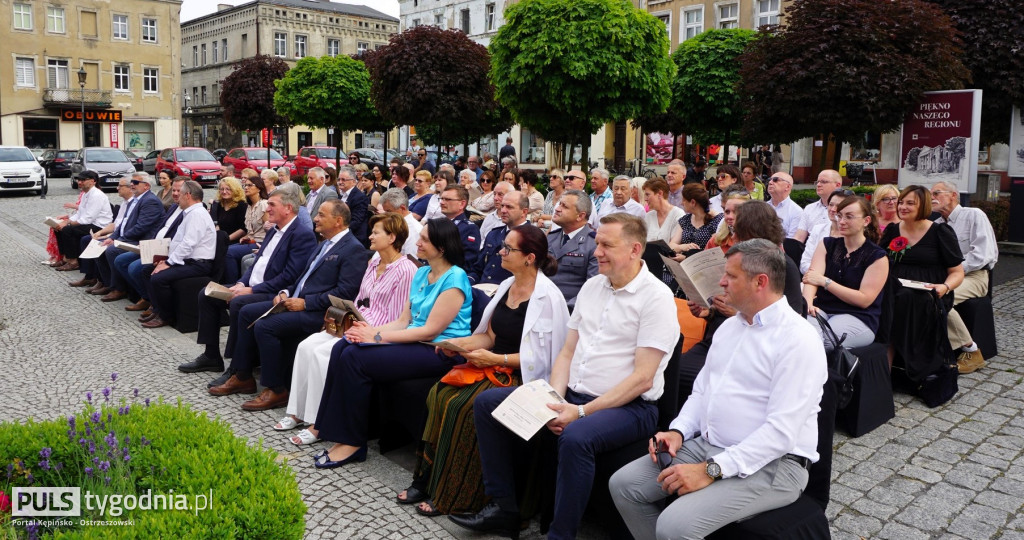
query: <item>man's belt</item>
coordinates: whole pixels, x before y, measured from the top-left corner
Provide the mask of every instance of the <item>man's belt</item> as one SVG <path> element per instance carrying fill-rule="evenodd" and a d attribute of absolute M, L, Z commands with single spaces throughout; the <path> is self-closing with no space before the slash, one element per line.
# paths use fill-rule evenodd
<path fill-rule="evenodd" d="M 782 459 L 787 459 L 798 463 L 801 467 L 805 469 L 809 469 L 812 463 L 810 459 L 805 457 L 790 453 L 785 455 L 784 455 Z"/>

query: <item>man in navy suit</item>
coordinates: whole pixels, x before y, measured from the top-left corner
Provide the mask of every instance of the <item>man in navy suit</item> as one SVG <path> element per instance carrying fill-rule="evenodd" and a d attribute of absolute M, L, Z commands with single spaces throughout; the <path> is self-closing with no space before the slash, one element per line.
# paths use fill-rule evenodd
<path fill-rule="evenodd" d="M 141 171 L 132 174 L 131 183 L 131 190 L 134 196 L 124 220 L 103 243 L 106 249 L 102 256 L 97 258 L 96 262 L 101 281 L 110 288 L 101 299 L 105 303 L 127 298 L 128 283 L 120 274 L 111 270 L 117 257 L 126 251 L 112 245 L 115 240 L 136 245 L 143 239 L 148 238 L 160 228 L 164 210 L 161 199 L 152 192 L 152 177 L 147 173 Z"/>
<path fill-rule="evenodd" d="M 465 259 L 463 269 L 469 272 L 474 268 L 480 251 L 480 229 L 470 221 L 465 212 L 468 201 L 468 190 L 460 185 L 449 185 L 440 195 L 440 208 L 442 213 L 456 225 L 459 231 L 463 246 Z"/>
<path fill-rule="evenodd" d="M 117 278 L 112 278 L 112 280 L 124 283 L 129 299 L 137 303 L 125 307 L 125 311 L 143 311 L 143 318 L 153 316 L 147 292 L 143 282 L 143 266 L 140 259 L 140 254 L 130 251 L 126 251 L 115 258 L 112 265 L 113 274 L 117 274 Z M 172 198 L 173 204 L 165 210 L 153 231 L 145 236 L 142 240 L 165 238 L 173 238 L 177 228 L 183 219 L 182 209 L 178 205 L 182 186 L 189 177 L 177 177 L 172 183 Z"/>
<path fill-rule="evenodd" d="M 499 284 L 513 274 L 501 266 L 501 254 L 507 234 L 512 229 L 527 222 L 527 216 L 529 212 L 529 198 L 526 193 L 519 191 L 513 191 L 502 198 L 502 203 L 496 210 L 503 224 L 501 227 L 496 227 L 488 233 L 481 251 L 473 269 L 467 274 L 472 284 Z"/>
<path fill-rule="evenodd" d="M 239 330 L 239 314 L 242 308 L 253 303 L 269 301 L 280 291 L 296 281 L 305 269 L 305 264 L 316 246 L 315 233 L 296 217 L 301 204 L 296 192 L 289 190 L 277 190 L 268 198 L 266 213 L 268 220 L 276 226 L 267 233 L 254 263 L 236 284 L 226 284 L 234 294 L 229 302 L 204 295 L 206 291 L 200 291 L 198 297 L 198 328 L 197 343 L 205 345 L 205 351 L 192 361 L 179 366 L 179 370 L 188 373 L 204 371 L 224 372 L 224 365 L 220 350 L 220 322 L 224 309 L 229 310 L 229 331 L 224 355 L 232 358 Z"/>
<path fill-rule="evenodd" d="M 257 386 L 251 372 L 258 358 L 262 366 L 261 382 L 265 388 L 259 396 L 243 404 L 243 410 L 258 411 L 282 406 L 287 403 L 294 349 L 298 341 L 322 329 L 324 312 L 331 306 L 329 295 L 352 300 L 356 297 L 370 254 L 349 231 L 350 212 L 347 205 L 339 200 L 327 200 L 322 203 L 314 220 L 316 231 L 326 238 L 311 257 L 297 280 L 268 301 L 252 303 L 239 310 L 238 335 L 231 364 L 232 373 L 223 384 L 209 388 L 209 394 L 220 396 L 238 393 L 255 393 Z M 260 318 L 277 303 L 283 303 L 285 311 Z"/>
<path fill-rule="evenodd" d="M 360 190 L 356 187 L 357 179 L 355 170 L 348 166 L 342 166 L 338 173 L 339 198 L 349 206 L 351 217 L 351 223 L 349 230 L 364 246 L 368 248 L 368 234 L 367 227 L 369 216 L 369 198 Z"/>

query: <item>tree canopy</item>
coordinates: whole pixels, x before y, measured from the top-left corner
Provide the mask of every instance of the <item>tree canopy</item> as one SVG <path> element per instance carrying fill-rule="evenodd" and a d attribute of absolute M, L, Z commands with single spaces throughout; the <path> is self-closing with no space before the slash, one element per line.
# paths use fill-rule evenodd
<path fill-rule="evenodd" d="M 962 61 L 971 72 L 973 81 L 971 88 L 983 89 L 981 140 L 982 145 L 999 142 L 1008 143 L 1013 104 L 1024 106 L 1024 2 L 1017 0 L 929 0 L 945 10 L 951 17 L 963 40 Z"/>
<path fill-rule="evenodd" d="M 663 22 L 625 0 L 524 0 L 507 7 L 504 24 L 489 44 L 492 56 L 490 76 L 495 85 L 498 101 L 509 107 L 516 121 L 548 140 L 571 143 L 584 142 L 606 122 L 621 121 L 665 111 L 669 104 L 671 79 L 676 69 L 668 55 L 669 43 Z"/>
<path fill-rule="evenodd" d="M 283 78 L 276 82 L 277 91 L 274 96 L 274 104 L 280 113 L 295 123 L 320 128 L 335 128 L 343 131 L 364 130 L 383 130 L 391 127 L 377 113 L 370 100 L 370 76 L 362 61 L 346 56 L 330 57 L 304 57 Z"/>
<path fill-rule="evenodd" d="M 890 132 L 899 128 L 907 111 L 922 100 L 925 91 L 962 88 L 970 74 L 959 59 L 962 51 L 953 22 L 942 10 L 924 0 L 903 0 L 896 2 L 872 0 L 794 0 L 781 26 L 762 28 L 758 37 L 740 58 L 741 102 L 747 112 L 743 127 L 749 138 L 774 141 L 792 141 L 807 137 L 832 134 L 838 142 L 860 139 L 866 131 Z"/>
<path fill-rule="evenodd" d="M 382 116 L 393 124 L 408 124 L 435 134 L 435 140 L 424 138 L 429 143 L 461 142 L 466 139 L 508 129 L 510 122 L 495 131 L 494 118 L 498 105 L 494 98 L 493 88 L 486 76 L 491 59 L 486 48 L 470 39 L 459 30 L 446 30 L 426 25 L 409 29 L 392 37 L 388 45 L 365 54 L 364 59 L 371 78 L 370 94 L 373 103 Z"/>
<path fill-rule="evenodd" d="M 255 130 L 288 124 L 287 120 L 278 114 L 274 104 L 275 81 L 285 76 L 289 69 L 287 64 L 280 58 L 263 55 L 257 55 L 235 63 L 233 72 L 221 81 L 221 90 L 220 101 L 226 123 L 236 130 Z"/>

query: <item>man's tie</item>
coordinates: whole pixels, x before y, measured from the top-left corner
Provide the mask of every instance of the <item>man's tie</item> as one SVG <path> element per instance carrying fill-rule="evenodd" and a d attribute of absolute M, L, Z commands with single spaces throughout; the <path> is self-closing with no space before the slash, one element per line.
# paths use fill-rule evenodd
<path fill-rule="evenodd" d="M 302 289 L 306 281 L 313 271 L 317 264 L 329 250 L 332 244 L 332 240 L 326 240 L 317 256 L 314 258 L 309 267 L 299 282 L 294 293 L 294 297 L 299 297 Z"/>
<path fill-rule="evenodd" d="M 568 242 L 570 238 L 568 234 L 564 234 L 563 232 L 561 244 L 563 246 Z"/>

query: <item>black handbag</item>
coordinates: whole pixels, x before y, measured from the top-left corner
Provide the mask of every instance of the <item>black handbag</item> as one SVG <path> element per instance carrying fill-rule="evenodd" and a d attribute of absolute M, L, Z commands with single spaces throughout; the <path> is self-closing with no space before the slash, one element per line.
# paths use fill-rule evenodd
<path fill-rule="evenodd" d="M 859 358 L 842 345 L 848 335 L 837 337 L 826 319 L 816 312 L 815 316 L 824 334 L 833 344 L 833 351 L 827 355 L 828 370 L 838 375 L 837 398 L 837 408 L 842 409 L 849 403 L 853 396 L 854 389 L 853 378 L 859 364 Z"/>

